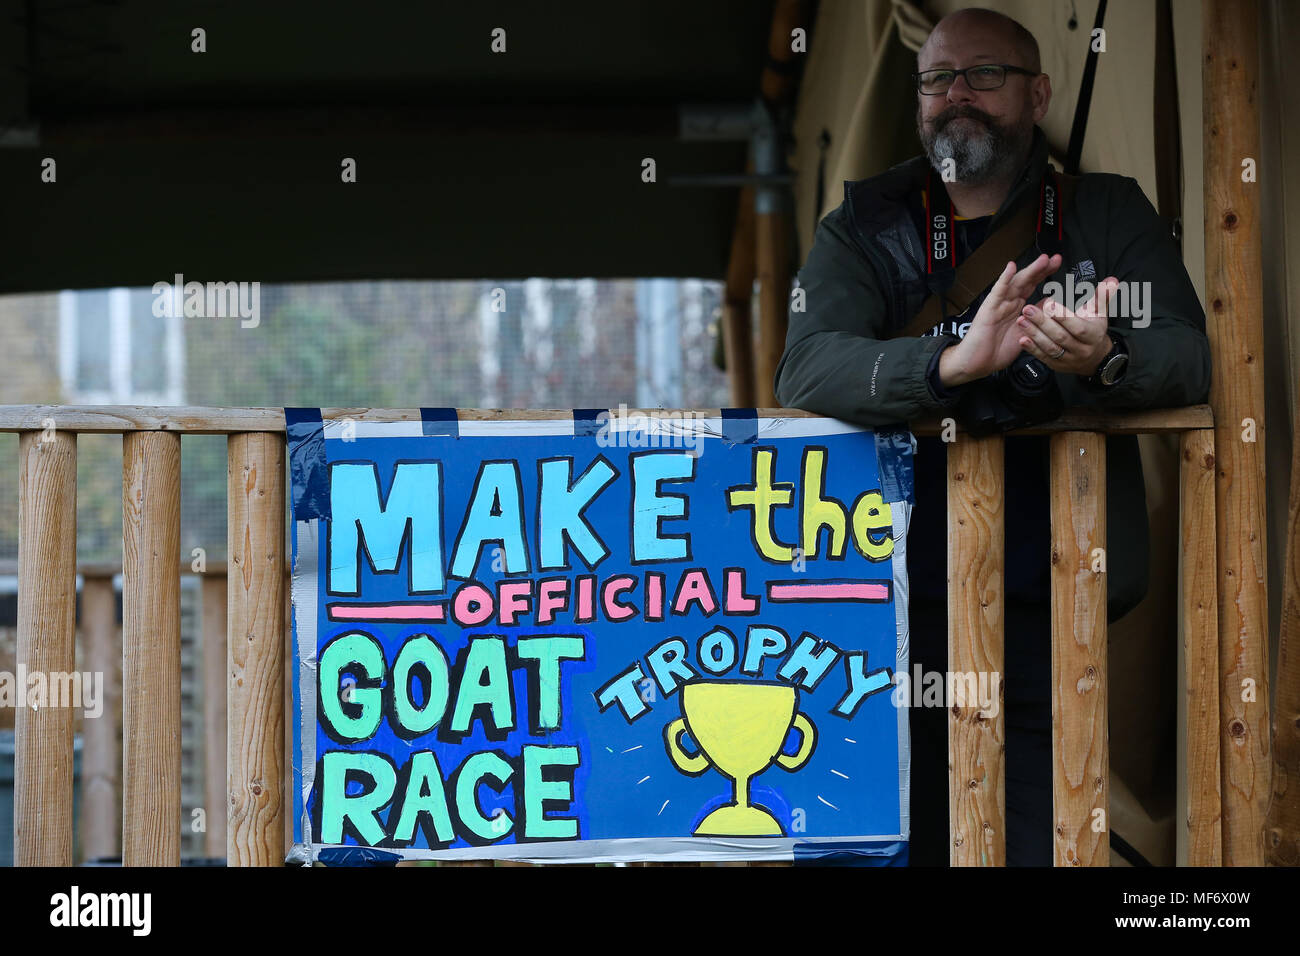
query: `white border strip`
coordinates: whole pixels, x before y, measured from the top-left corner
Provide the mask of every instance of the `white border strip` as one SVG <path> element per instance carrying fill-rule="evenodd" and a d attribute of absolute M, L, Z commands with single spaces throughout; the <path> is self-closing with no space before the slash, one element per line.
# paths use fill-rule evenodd
<path fill-rule="evenodd" d="M 459 432 L 461 437 L 560 436 L 574 437 L 573 420 L 571 416 L 563 419 L 521 420 L 515 421 L 459 420 Z"/>
<path fill-rule="evenodd" d="M 701 438 L 723 439 L 723 419 L 717 416 L 677 417 L 662 417 L 631 414 L 623 417 L 616 413 L 598 421 L 596 427 L 605 429 L 608 435 L 616 436 L 642 432 L 648 435 L 671 437 L 692 435 Z M 556 436 L 574 436 L 574 421 L 571 417 L 554 419 L 500 420 L 459 420 L 458 427 L 460 437 Z M 838 420 L 825 418 L 758 418 L 756 422 L 758 439 L 803 438 L 867 432 L 872 430 Z M 399 422 L 372 422 L 344 418 L 323 420 L 324 437 L 329 440 L 344 440 L 347 428 L 354 439 L 415 438 L 423 437 L 423 422 L 418 420 Z"/>
<path fill-rule="evenodd" d="M 444 850 L 375 848 L 376 852 L 395 855 L 408 860 L 469 860 L 498 859 L 540 863 L 554 862 L 575 863 L 662 861 L 684 862 L 701 861 L 794 860 L 794 846 L 809 848 L 833 848 L 835 844 L 883 843 L 900 842 L 906 839 L 900 835 L 820 838 L 805 840 L 794 838 L 761 839 L 679 837 L 558 841 L 471 847 Z M 361 847 L 310 844 L 293 846 L 288 859 L 295 862 L 316 861 L 324 848 L 364 851 Z"/>
<path fill-rule="evenodd" d="M 893 556 L 897 646 L 895 665 L 895 676 L 908 673 L 910 653 L 910 628 L 909 615 L 910 583 L 907 577 L 907 537 L 913 505 L 903 501 L 891 503 L 893 522 L 893 539 L 895 544 Z M 902 839 L 910 840 L 910 784 L 911 760 L 909 718 L 909 707 L 894 705 L 897 683 L 888 693 L 896 710 L 898 734 L 900 829 L 904 835 Z"/>
<path fill-rule="evenodd" d="M 345 432 L 351 427 L 351 439 L 386 438 L 418 438 L 423 436 L 423 425 L 422 421 L 384 423 L 376 422 L 358 421 L 344 418 L 323 420 L 325 440 L 349 440 Z"/>
<path fill-rule="evenodd" d="M 304 841 L 312 841 L 310 801 L 316 765 L 317 695 L 317 663 L 318 589 L 319 519 L 294 522 L 296 554 L 291 587 L 294 632 L 298 662 L 298 694 L 301 708 L 300 719 L 301 778 L 302 830 Z"/>

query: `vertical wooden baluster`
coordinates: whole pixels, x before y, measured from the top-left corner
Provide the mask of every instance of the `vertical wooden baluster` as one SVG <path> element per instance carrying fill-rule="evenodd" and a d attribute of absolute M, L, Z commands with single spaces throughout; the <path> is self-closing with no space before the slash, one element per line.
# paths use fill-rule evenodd
<path fill-rule="evenodd" d="M 87 717 L 84 723 L 82 763 L 82 830 L 83 852 L 86 859 L 118 856 L 120 852 L 121 810 L 120 742 L 121 720 L 120 670 L 121 652 L 118 636 L 115 592 L 111 574 L 86 575 L 83 582 L 81 619 L 86 661 L 83 670 L 102 677 L 103 696 L 102 711 L 98 718 Z"/>
<path fill-rule="evenodd" d="M 957 675 L 971 674 L 988 681 L 986 688 L 998 705 L 993 717 L 982 712 L 978 699 L 949 709 L 949 743 L 950 861 L 953 866 L 1006 866 L 1004 686 L 1004 440 L 1001 435 L 978 439 L 963 435 L 948 447 L 948 653 L 950 670 Z"/>
<path fill-rule="evenodd" d="M 1107 585 L 1104 571 L 1106 533 L 1105 434 L 1086 432 L 1064 432 L 1051 435 L 1051 524 L 1053 766 L 1055 862 L 1058 866 L 1109 866 L 1107 619 Z"/>
<path fill-rule="evenodd" d="M 227 577 L 223 572 L 203 572 L 201 579 L 201 621 L 204 700 L 205 762 L 206 856 L 225 857 L 227 840 L 226 739 L 227 713 L 226 673 L 227 651 Z"/>
<path fill-rule="evenodd" d="M 21 432 L 19 443 L 20 478 L 17 667 L 29 676 L 42 675 L 48 690 L 50 674 L 75 670 L 76 534 L 76 436 L 73 432 Z M 29 683 L 22 681 L 16 686 L 14 808 L 14 863 L 18 866 L 71 866 L 73 862 L 73 715 L 69 706 L 41 706 L 40 699 L 28 700 Z"/>
<path fill-rule="evenodd" d="M 229 866 L 278 866 L 284 863 L 284 692 L 285 438 L 277 433 L 232 434 L 228 440 L 228 734 L 227 741 L 228 807 L 227 858 Z"/>
<path fill-rule="evenodd" d="M 179 525 L 180 521 L 180 436 L 174 432 L 144 431 L 123 435 L 123 863 L 127 866 L 179 866 L 180 857 L 181 802 Z"/>
<path fill-rule="evenodd" d="M 1214 432 L 1210 429 L 1195 429 L 1181 434 L 1181 516 L 1182 574 L 1181 589 L 1185 683 L 1187 830 L 1187 864 L 1194 866 L 1222 866 L 1222 849 L 1219 727 L 1217 575 L 1215 563 L 1215 475 Z"/>

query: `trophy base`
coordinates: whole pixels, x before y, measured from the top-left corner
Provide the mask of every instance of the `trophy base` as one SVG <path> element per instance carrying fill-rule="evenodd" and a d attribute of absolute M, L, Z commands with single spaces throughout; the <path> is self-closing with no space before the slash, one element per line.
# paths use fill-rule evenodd
<path fill-rule="evenodd" d="M 784 836 L 784 830 L 774 816 L 762 808 L 753 805 L 747 806 L 727 805 L 710 812 L 694 831 L 694 835 L 701 836 Z"/>

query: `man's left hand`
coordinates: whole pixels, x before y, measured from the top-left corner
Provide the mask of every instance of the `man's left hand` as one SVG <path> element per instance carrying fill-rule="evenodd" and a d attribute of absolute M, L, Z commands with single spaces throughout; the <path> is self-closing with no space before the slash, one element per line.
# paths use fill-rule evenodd
<path fill-rule="evenodd" d="M 1112 343 L 1108 335 L 1110 300 L 1118 286 L 1118 280 L 1112 276 L 1098 283 L 1094 297 L 1076 311 L 1072 311 L 1062 304 L 1046 297 L 1033 304 L 1026 304 L 1017 323 L 1023 334 L 1019 342 L 1025 350 L 1054 371 L 1087 377 L 1095 373 L 1102 360 L 1111 349 Z"/>

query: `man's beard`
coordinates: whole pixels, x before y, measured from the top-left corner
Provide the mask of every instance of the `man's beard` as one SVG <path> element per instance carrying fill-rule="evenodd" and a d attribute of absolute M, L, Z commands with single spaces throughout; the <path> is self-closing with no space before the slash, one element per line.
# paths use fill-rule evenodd
<path fill-rule="evenodd" d="M 918 108 L 918 133 L 932 167 L 942 175 L 946 159 L 954 160 L 954 174 L 957 182 L 976 186 L 1013 176 L 1026 160 L 1032 136 L 1032 123 L 1020 128 L 1010 125 L 1000 125 L 989 115 L 968 105 L 957 104 L 940 113 L 928 128 L 923 122 Z M 969 119 L 955 128 L 953 121 L 964 117 Z"/>

